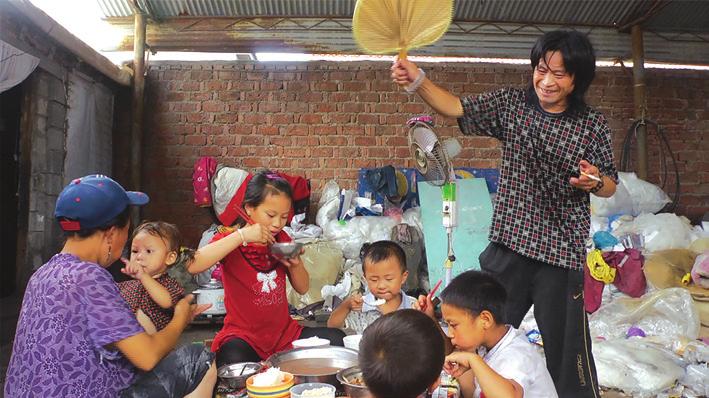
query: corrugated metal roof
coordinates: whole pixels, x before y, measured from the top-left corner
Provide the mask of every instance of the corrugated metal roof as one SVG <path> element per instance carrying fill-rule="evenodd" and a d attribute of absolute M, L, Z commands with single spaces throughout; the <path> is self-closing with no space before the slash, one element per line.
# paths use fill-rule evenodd
<path fill-rule="evenodd" d="M 519 23 L 578 25 L 611 27 L 624 24 L 643 15 L 656 4 L 664 5 L 659 13 L 646 23 L 647 29 L 666 31 L 696 31 L 709 32 L 709 2 L 705 0 L 684 0 L 680 1 L 658 0 L 456 0 L 454 20 L 462 21 L 514 22 Z M 357 0 L 138 0 L 138 5 L 159 20 L 184 16 L 201 17 L 318 17 L 351 18 Z M 131 0 L 97 0 L 107 18 L 132 16 Z"/>
<path fill-rule="evenodd" d="M 650 11 L 656 11 L 644 22 L 646 59 L 663 62 L 693 62 L 706 64 L 709 56 L 709 0 L 686 0 L 670 2 L 666 0 L 455 0 L 454 22 L 440 42 L 415 52 L 423 55 L 446 56 L 527 57 L 529 49 L 541 32 L 564 26 L 588 33 L 600 58 L 629 57 L 631 48 L 629 34 L 618 32 L 617 28 L 646 15 Z M 351 16 L 357 0 L 137 0 L 138 6 L 149 12 L 159 22 L 148 25 L 148 42 L 153 50 L 211 51 L 230 52 L 298 51 L 343 54 L 360 53 L 351 36 Z M 126 29 L 127 40 L 119 49 L 128 50 L 132 39 L 132 18 L 131 0 L 97 0 L 105 14 L 114 25 L 120 25 Z"/>
<path fill-rule="evenodd" d="M 628 19 L 650 7 L 652 1 L 644 0 L 626 0 L 618 1 L 600 0 L 590 1 L 550 0 L 529 1 L 519 0 L 457 0 L 455 20 L 492 21 L 501 21 L 523 23 L 541 23 L 602 26 L 610 26 Z"/>

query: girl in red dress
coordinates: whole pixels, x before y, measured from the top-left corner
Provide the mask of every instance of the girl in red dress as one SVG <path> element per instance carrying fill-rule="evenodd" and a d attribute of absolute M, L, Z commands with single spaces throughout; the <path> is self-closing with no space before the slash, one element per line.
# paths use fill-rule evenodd
<path fill-rule="evenodd" d="M 217 353 L 217 365 L 241 362 L 256 362 L 274 353 L 292 348 L 292 342 L 297 339 L 316 336 L 327 339 L 334 345 L 342 345 L 343 332 L 339 329 L 321 328 L 304 328 L 290 317 L 286 293 L 286 277 L 297 293 L 304 294 L 309 289 L 309 276 L 299 255 L 290 259 L 277 259 L 270 254 L 269 245 L 275 242 L 288 242 L 292 240 L 283 230 L 291 214 L 292 200 L 292 190 L 288 182 L 277 174 L 269 171 L 264 171 L 245 179 L 229 206 L 239 215 L 233 228 L 222 228 L 222 232 L 216 235 L 212 243 L 198 250 L 195 255 L 195 260 L 187 267 L 190 273 L 195 274 L 205 270 L 218 261 L 223 263 L 223 282 L 225 290 L 225 303 L 227 314 L 222 329 L 215 338 L 211 349 Z"/>

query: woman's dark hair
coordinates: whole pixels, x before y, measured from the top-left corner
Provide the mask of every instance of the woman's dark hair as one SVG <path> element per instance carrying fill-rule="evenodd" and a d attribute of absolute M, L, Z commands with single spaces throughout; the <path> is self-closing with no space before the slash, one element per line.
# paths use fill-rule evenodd
<path fill-rule="evenodd" d="M 174 251 L 177 255 L 175 262 L 171 265 L 182 265 L 191 262 L 194 258 L 196 250 L 181 246 L 182 238 L 180 233 L 176 225 L 170 223 L 159 221 L 155 221 L 153 222 L 144 222 L 135 229 L 132 235 L 131 240 L 140 232 L 144 232 L 157 237 L 158 237 L 164 241 L 168 249 L 168 253 Z"/>
<path fill-rule="evenodd" d="M 368 263 L 377 263 L 388 259 L 392 257 L 395 257 L 400 266 L 402 273 L 407 271 L 406 258 L 405 252 L 396 242 L 388 240 L 382 240 L 372 243 L 364 243 L 360 251 L 360 257 L 363 267 L 363 272 L 366 273 L 365 264 Z"/>
<path fill-rule="evenodd" d="M 586 35 L 575 31 L 556 30 L 546 33 L 537 40 L 531 51 L 530 59 L 533 72 L 542 59 L 547 60 L 548 53 L 560 52 L 563 59 L 565 71 L 573 77 L 574 87 L 568 99 L 569 106 L 567 110 L 567 114 L 574 115 L 582 113 L 586 107 L 584 96 L 595 76 L 595 54 L 592 46 Z M 534 88 L 534 83 L 530 80 L 527 91 L 529 102 L 534 105 L 539 105 L 539 101 Z"/>
<path fill-rule="evenodd" d="M 90 237 L 95 233 L 99 231 L 105 231 L 113 227 L 117 227 L 122 228 L 128 224 L 130 220 L 130 206 L 127 206 L 122 212 L 102 226 L 94 228 L 84 229 L 77 231 L 63 231 L 65 239 L 72 238 L 84 239 Z M 57 220 L 60 221 L 64 219 L 63 216 Z"/>
<path fill-rule="evenodd" d="M 365 383 L 370 391 L 377 397 L 416 398 L 440 377 L 445 357 L 445 344 L 442 334 L 433 320 L 421 312 L 413 309 L 403 309 L 382 316 L 365 329 L 360 345 L 359 361 Z M 407 370 L 402 372 L 402 366 Z"/>
<path fill-rule="evenodd" d="M 292 202 L 293 198 L 292 189 L 288 181 L 276 173 L 269 170 L 264 170 L 255 174 L 248 183 L 244 196 L 243 206 L 249 205 L 253 207 L 259 207 L 269 195 L 286 195 Z M 242 217 L 238 217 L 234 224 L 241 225 L 246 224 Z"/>
<path fill-rule="evenodd" d="M 491 313 L 496 323 L 501 324 L 505 324 L 505 314 L 504 309 L 507 296 L 505 289 L 492 275 L 483 272 L 471 270 L 462 273 L 453 279 L 450 283 L 443 291 L 440 296 L 442 304 L 450 305 L 468 312 L 471 316 L 475 317 L 485 310 Z"/>

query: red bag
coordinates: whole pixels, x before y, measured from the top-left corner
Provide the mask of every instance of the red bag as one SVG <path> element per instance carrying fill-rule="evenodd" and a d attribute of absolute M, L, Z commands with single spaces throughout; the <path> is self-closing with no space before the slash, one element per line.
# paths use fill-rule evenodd
<path fill-rule="evenodd" d="M 210 188 L 210 181 L 216 170 L 217 164 L 216 160 L 211 157 L 203 157 L 198 159 L 194 166 L 193 177 L 193 184 L 194 204 L 200 207 L 208 207 L 212 206 L 212 198 Z"/>

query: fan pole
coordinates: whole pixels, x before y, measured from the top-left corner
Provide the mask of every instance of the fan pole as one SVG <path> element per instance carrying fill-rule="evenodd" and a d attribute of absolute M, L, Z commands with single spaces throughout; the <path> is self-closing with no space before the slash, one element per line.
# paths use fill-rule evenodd
<path fill-rule="evenodd" d="M 455 260 L 455 256 L 453 246 L 453 230 L 457 223 L 457 219 L 456 214 L 457 210 L 456 201 L 456 185 L 454 180 L 446 183 L 442 186 L 443 218 L 443 225 L 446 231 L 447 237 L 448 250 L 447 257 L 444 264 L 445 272 L 444 276 L 445 286 L 448 286 L 452 279 L 452 270 Z"/>

